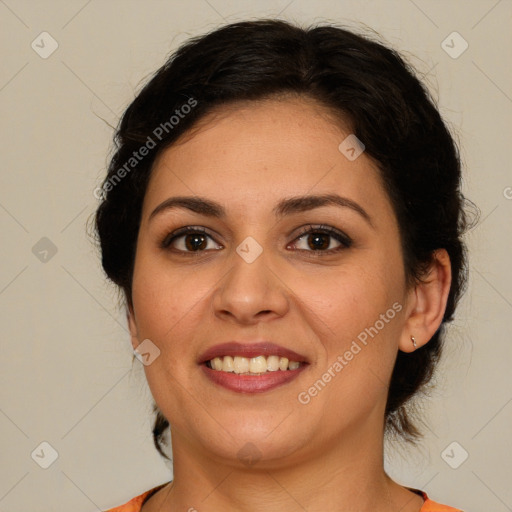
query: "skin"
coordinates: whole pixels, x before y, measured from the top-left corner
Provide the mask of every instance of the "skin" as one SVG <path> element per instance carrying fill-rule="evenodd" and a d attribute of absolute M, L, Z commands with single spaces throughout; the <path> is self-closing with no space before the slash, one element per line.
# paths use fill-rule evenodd
<path fill-rule="evenodd" d="M 133 293 L 128 316 L 133 348 L 148 338 L 160 349 L 160 356 L 144 368 L 155 401 L 172 426 L 174 481 L 155 494 L 143 507 L 144 512 L 172 510 L 223 511 L 385 511 L 419 512 L 424 499 L 387 477 L 383 467 L 383 422 L 388 386 L 398 350 L 413 352 L 412 334 L 419 347 L 430 339 L 442 321 L 451 280 L 447 251 L 437 250 L 425 282 L 409 288 L 406 283 L 397 221 L 375 165 L 365 153 L 351 162 L 337 148 L 351 131 L 311 99 L 292 97 L 237 104 L 208 115 L 184 138 L 163 152 L 156 160 L 144 200 L 133 274 Z M 270 340 L 306 356 L 310 364 L 295 380 L 259 395 L 232 392 L 209 381 L 196 363 L 200 354 L 210 347 L 229 340 L 249 341 Z M 403 307 L 308 404 L 299 403 L 298 394 L 308 390 L 365 329 L 373 324 L 397 302 Z M 284 197 L 336 193 L 359 204 L 371 217 L 371 224 L 352 208 L 329 205 L 276 218 L 271 209 Z M 213 218 L 184 209 L 164 210 L 150 219 L 151 212 L 169 197 L 204 195 L 225 207 L 226 218 Z M 328 225 L 348 235 L 354 241 L 349 248 L 325 234 L 325 248 L 343 248 L 330 254 L 317 250 L 311 235 L 301 235 L 300 227 Z M 168 249 L 158 246 L 163 237 L 184 226 L 204 227 L 208 232 L 202 252 L 187 251 L 186 236 L 175 240 Z M 249 265 L 235 250 L 250 235 L 264 251 Z M 236 454 L 249 442 L 255 447 L 257 461 L 249 465 Z"/>

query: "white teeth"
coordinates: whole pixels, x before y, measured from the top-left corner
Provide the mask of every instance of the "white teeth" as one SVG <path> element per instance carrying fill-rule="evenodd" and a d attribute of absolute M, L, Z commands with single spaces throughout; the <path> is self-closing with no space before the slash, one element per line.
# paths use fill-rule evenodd
<path fill-rule="evenodd" d="M 279 357 L 275 355 L 272 355 L 267 357 L 267 371 L 275 371 L 279 370 Z"/>
<path fill-rule="evenodd" d="M 237 374 L 259 374 L 281 370 L 282 371 L 298 369 L 302 363 L 295 361 L 291 361 L 287 358 L 274 355 L 267 356 L 261 355 L 253 358 L 248 358 L 241 356 L 233 356 L 216 357 L 209 361 L 209 366 L 214 370 L 228 372 L 233 372 Z"/>
<path fill-rule="evenodd" d="M 216 357 L 211 361 L 212 367 L 213 369 L 218 370 L 222 370 L 223 364 L 223 362 L 221 358 L 220 357 Z"/>
<path fill-rule="evenodd" d="M 230 356 L 225 356 L 223 359 L 223 364 L 221 370 L 227 372 L 234 372 L 234 361 L 232 357 Z"/>
<path fill-rule="evenodd" d="M 238 374 L 243 373 L 247 373 L 249 370 L 249 359 L 244 357 L 236 356 L 234 358 L 234 372 Z"/>
<path fill-rule="evenodd" d="M 267 368 L 267 362 L 265 357 L 263 356 L 258 356 L 250 359 L 249 365 L 249 369 L 250 373 L 257 373 L 266 372 Z"/>

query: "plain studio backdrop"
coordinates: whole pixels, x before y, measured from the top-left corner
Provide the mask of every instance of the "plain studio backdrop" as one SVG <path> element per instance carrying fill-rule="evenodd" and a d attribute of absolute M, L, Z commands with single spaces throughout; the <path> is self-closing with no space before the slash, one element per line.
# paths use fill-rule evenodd
<path fill-rule="evenodd" d="M 426 435 L 420 449 L 386 447 L 386 469 L 401 484 L 424 489 L 433 499 L 472 511 L 512 511 L 511 462 L 512 388 L 511 383 L 512 275 L 510 271 L 512 188 L 510 161 L 512 106 L 512 0 L 315 0 L 191 0 L 183 1 L 87 0 L 0 0 L 1 54 L 0 87 L 1 131 L 0 220 L 2 239 L 0 290 L 2 369 L 0 373 L 0 512 L 92 511 L 109 508 L 171 478 L 171 471 L 154 449 L 151 436 L 151 398 L 139 360 L 133 361 L 123 310 L 119 309 L 115 289 L 106 283 L 95 248 L 86 235 L 86 223 L 98 204 L 93 192 L 102 179 L 111 150 L 112 128 L 145 79 L 186 39 L 236 20 L 275 17 L 301 22 L 337 22 L 362 31 L 365 25 L 377 31 L 390 45 L 403 52 L 425 78 L 460 145 L 464 167 L 464 192 L 481 208 L 481 222 L 466 238 L 470 251 L 470 285 L 449 330 L 443 362 L 436 376 L 437 387 L 430 400 L 422 401 Z"/>

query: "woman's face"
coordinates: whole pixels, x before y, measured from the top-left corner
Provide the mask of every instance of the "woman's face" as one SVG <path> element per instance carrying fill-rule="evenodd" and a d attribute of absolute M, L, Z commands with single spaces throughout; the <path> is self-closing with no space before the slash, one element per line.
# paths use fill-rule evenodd
<path fill-rule="evenodd" d="M 271 467 L 284 461 L 295 462 L 345 446 L 361 452 L 361 447 L 381 440 L 388 385 L 401 338 L 410 336 L 406 324 L 407 291 L 397 222 L 374 163 L 351 142 L 350 132 L 333 124 L 322 107 L 307 98 L 244 103 L 203 119 L 198 130 L 162 153 L 155 163 L 144 201 L 133 275 L 133 309 L 129 318 L 134 347 L 145 340 L 149 350 L 144 370 L 155 401 L 171 424 L 174 442 L 209 457 L 240 464 L 251 458 Z M 295 352 L 288 360 L 298 359 L 299 369 L 276 369 L 287 351 Z M 170 205 L 169 199 L 187 196 L 190 208 Z M 201 233 L 172 235 L 186 226 L 205 231 Z M 211 368 L 203 361 L 214 355 L 220 358 L 211 364 L 220 370 Z M 212 353 L 212 347 L 233 342 L 241 344 L 222 347 Z M 337 201 L 320 201 L 324 196 L 339 197 Z M 247 347 L 261 342 L 279 346 Z M 250 370 L 261 375 L 247 375 L 247 357 Z M 216 206 L 201 205 L 202 199 Z"/>

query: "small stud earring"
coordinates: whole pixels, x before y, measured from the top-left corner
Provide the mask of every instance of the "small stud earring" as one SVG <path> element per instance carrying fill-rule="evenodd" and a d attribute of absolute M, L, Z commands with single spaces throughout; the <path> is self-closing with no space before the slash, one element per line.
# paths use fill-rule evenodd
<path fill-rule="evenodd" d="M 411 338 L 414 348 L 417 348 L 417 344 L 415 339 L 414 336 L 411 336 Z"/>

